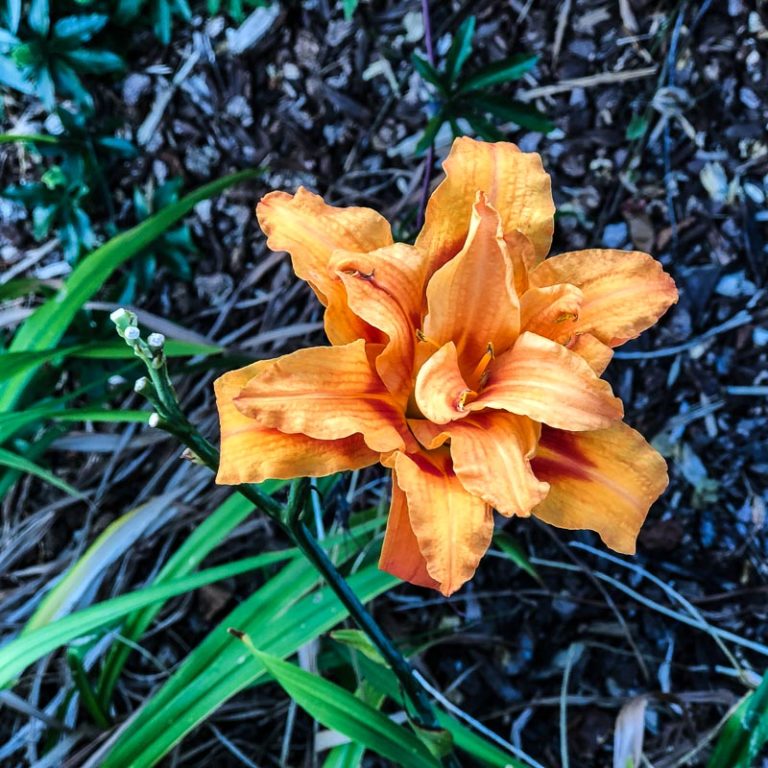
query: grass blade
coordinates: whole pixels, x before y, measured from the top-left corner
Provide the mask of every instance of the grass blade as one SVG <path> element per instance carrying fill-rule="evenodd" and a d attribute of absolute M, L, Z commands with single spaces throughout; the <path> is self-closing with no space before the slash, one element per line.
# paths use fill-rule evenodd
<path fill-rule="evenodd" d="M 60 341 L 76 314 L 87 300 L 91 298 L 118 267 L 140 252 L 193 208 L 199 202 L 219 193 L 231 185 L 258 177 L 261 169 L 251 169 L 232 174 L 203 186 L 173 204 L 168 206 L 131 229 L 118 235 L 88 255 L 74 270 L 58 293 L 38 308 L 18 330 L 10 346 L 9 352 L 20 352 L 51 349 Z M 0 397 L 0 412 L 11 410 L 22 397 L 36 370 L 32 367 L 13 377 L 4 387 Z"/>
<path fill-rule="evenodd" d="M 469 76 L 461 85 L 458 93 L 463 93 L 501 84 L 518 79 L 535 67 L 538 61 L 538 54 L 517 54 L 507 59 L 493 63 Z"/>
<path fill-rule="evenodd" d="M 160 760 L 189 732 L 226 701 L 245 687 L 266 681 L 266 668 L 246 652 L 240 643 L 226 633 L 226 626 L 237 626 L 258 637 L 262 648 L 273 655 L 283 657 L 293 654 L 303 645 L 329 630 L 349 615 L 328 586 L 296 600 L 297 593 L 304 593 L 318 582 L 316 575 L 309 565 L 300 560 L 286 568 L 240 606 L 196 649 L 154 698 L 149 701 L 120 736 L 109 752 L 99 763 L 100 768 L 121 768 L 127 764 L 137 768 L 148 768 Z M 350 585 L 364 603 L 393 586 L 398 581 L 372 565 L 349 578 Z M 347 550 L 347 557 L 357 551 L 357 547 Z"/>
<path fill-rule="evenodd" d="M 744 697 L 725 724 L 706 768 L 750 768 L 768 741 L 768 674 L 765 674 L 757 689 Z"/>
<path fill-rule="evenodd" d="M 271 552 L 208 569 L 169 583 L 140 590 L 99 603 L 45 625 L 13 640 L 0 648 L 0 688 L 6 687 L 30 665 L 49 653 L 73 640 L 109 626 L 130 613 L 152 604 L 199 588 L 206 585 L 264 567 L 297 556 L 295 549 L 276 552 Z"/>
<path fill-rule="evenodd" d="M 76 498 L 83 498 L 83 494 L 78 490 L 69 484 L 59 478 L 49 470 L 44 468 L 27 458 L 5 449 L 0 448 L 0 465 L 12 470 L 29 474 L 39 478 L 40 479 Z"/>
<path fill-rule="evenodd" d="M 298 705 L 325 727 L 338 731 L 358 743 L 362 744 L 397 765 L 412 766 L 416 768 L 439 768 L 440 764 L 430 753 L 424 744 L 411 732 L 393 722 L 389 718 L 348 691 L 322 678 L 301 669 L 272 655 L 256 649 L 247 638 L 242 637 L 251 652 Z"/>
<path fill-rule="evenodd" d="M 25 372 L 39 368 L 42 364 L 63 358 L 70 357 L 89 359 L 132 359 L 135 355 L 125 342 L 117 341 L 94 342 L 67 347 L 36 351 L 10 352 L 0 355 L 0 382 L 8 380 Z M 167 340 L 164 346 L 167 357 L 189 357 L 221 353 L 222 348 L 216 345 L 201 344 L 185 341 Z"/>

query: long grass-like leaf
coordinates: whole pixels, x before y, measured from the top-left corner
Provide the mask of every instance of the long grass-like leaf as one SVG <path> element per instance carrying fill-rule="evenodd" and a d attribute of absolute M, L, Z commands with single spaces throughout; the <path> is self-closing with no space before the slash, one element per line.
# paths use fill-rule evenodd
<path fill-rule="evenodd" d="M 193 208 L 197 203 L 219 193 L 233 184 L 255 178 L 261 173 L 260 169 L 252 169 L 233 174 L 200 187 L 177 202 L 168 206 L 131 229 L 116 236 L 87 256 L 74 270 L 58 293 L 38 308 L 18 330 L 9 348 L 10 353 L 51 349 L 60 341 L 76 314 L 87 300 L 93 296 L 118 267 L 140 252 Z M 6 383 L 0 395 L 0 412 L 11 410 L 24 394 L 36 370 L 34 366 L 15 376 Z"/>
<path fill-rule="evenodd" d="M 354 741 L 364 745 L 395 764 L 417 768 L 439 768 L 440 764 L 431 754 L 426 747 L 413 733 L 394 723 L 382 713 L 344 689 L 318 676 L 301 669 L 270 654 L 251 647 L 252 653 L 298 705 L 324 726 L 338 731 Z"/>
<path fill-rule="evenodd" d="M 281 658 L 293 654 L 303 645 L 330 629 L 347 616 L 347 611 L 328 587 L 296 599 L 317 583 L 316 575 L 309 565 L 300 560 L 286 568 L 240 606 L 195 650 L 174 675 L 127 726 L 109 752 L 99 763 L 100 768 L 115 768 L 130 765 L 134 768 L 147 768 L 155 764 L 191 730 L 231 697 L 244 688 L 266 679 L 266 671 L 263 665 L 247 653 L 240 642 L 226 635 L 226 627 L 236 626 L 259 639 L 262 649 Z M 349 578 L 348 582 L 361 600 L 367 601 L 395 585 L 397 580 L 372 565 Z M 356 551 L 357 547 L 347 550 L 347 556 Z"/>
<path fill-rule="evenodd" d="M 757 689 L 744 697 L 725 724 L 706 768 L 751 768 L 768 740 L 768 674 L 765 674 Z"/>
<path fill-rule="evenodd" d="M 202 561 L 230 532 L 253 512 L 253 504 L 236 492 L 220 505 L 192 532 L 160 571 L 154 582 L 156 586 L 184 576 L 196 569 Z M 103 665 L 99 682 L 98 698 L 103 707 L 107 708 L 121 671 L 132 650 L 162 607 L 163 603 L 159 602 L 132 613 L 125 621 L 120 631 L 120 639 L 110 648 Z M 267 493 L 272 493 L 282 484 L 277 481 L 271 481 L 260 486 Z"/>
<path fill-rule="evenodd" d="M 528 768 L 522 761 L 466 726 L 448 713 L 438 709 L 436 713 L 439 725 L 450 733 L 455 747 L 467 753 L 477 760 L 478 764 L 492 768 Z M 358 655 L 355 662 L 359 668 L 361 677 L 371 686 L 402 706 L 403 697 L 398 680 L 392 671 L 364 656 Z"/>
<path fill-rule="evenodd" d="M 0 448 L 0 466 L 19 472 L 30 474 L 42 480 L 76 498 L 82 498 L 83 494 L 68 483 L 58 478 L 55 474 L 25 457 L 8 450 Z"/>
<path fill-rule="evenodd" d="M 157 602 L 194 590 L 211 583 L 235 576 L 295 557 L 295 549 L 276 552 L 272 552 L 214 567 L 169 583 L 140 590 L 99 603 L 45 625 L 13 640 L 0 648 L 0 688 L 7 686 L 27 667 L 47 654 L 79 637 L 83 637 L 109 626 L 130 613 Z"/>
<path fill-rule="evenodd" d="M 68 357 L 91 359 L 130 359 L 134 357 L 133 351 L 123 341 L 118 342 L 106 341 L 75 345 L 68 347 L 37 351 L 11 352 L 0 354 L 0 382 L 6 381 L 27 371 L 37 369 L 44 363 Z M 168 357 L 188 357 L 221 353 L 222 347 L 177 340 L 167 340 L 164 346 L 164 351 Z"/>
<path fill-rule="evenodd" d="M 462 83 L 459 89 L 459 93 L 465 93 L 509 82 L 520 78 L 535 67 L 539 57 L 535 54 L 524 53 L 514 55 L 507 59 L 495 62 L 467 77 Z"/>

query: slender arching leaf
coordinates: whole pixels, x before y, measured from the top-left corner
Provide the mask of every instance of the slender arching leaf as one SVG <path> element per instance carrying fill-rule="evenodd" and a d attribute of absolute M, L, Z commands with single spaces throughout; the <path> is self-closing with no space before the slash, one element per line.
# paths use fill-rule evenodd
<path fill-rule="evenodd" d="M 252 635 L 258 635 L 262 648 L 272 655 L 283 657 L 293 654 L 302 646 L 342 621 L 349 614 L 328 586 L 296 600 L 295 596 L 301 585 L 303 594 L 318 581 L 312 568 L 300 559 L 292 567 L 300 570 L 287 574 L 287 579 L 273 578 L 254 595 L 243 603 L 195 650 L 158 694 L 153 697 L 123 731 L 99 764 L 99 768 L 147 768 L 154 765 L 188 733 L 237 692 L 266 679 L 266 668 L 243 648 L 241 643 L 227 634 L 226 627 L 237 626 Z M 367 602 L 399 582 L 371 564 L 348 578 L 348 583 L 362 601 Z M 298 584 L 302 573 L 306 573 L 309 583 Z"/>
<path fill-rule="evenodd" d="M 460 26 L 454 37 L 446 59 L 446 73 L 448 78 L 451 83 L 455 83 L 458 79 L 462 71 L 464 65 L 472 51 L 472 41 L 475 33 L 476 21 L 475 16 L 469 16 Z"/>
<path fill-rule="evenodd" d="M 461 84 L 459 92 L 464 93 L 512 81 L 518 79 L 535 67 L 538 61 L 537 54 L 517 54 L 507 59 L 493 63 L 467 77 Z"/>
<path fill-rule="evenodd" d="M 81 307 L 103 284 L 118 267 L 137 254 L 186 214 L 199 202 L 219 193 L 233 184 L 255 178 L 261 174 L 261 169 L 252 169 L 232 174 L 203 186 L 129 230 L 118 235 L 88 255 L 74 270 L 58 293 L 43 304 L 24 323 L 17 332 L 10 346 L 9 352 L 18 352 L 50 349 L 58 343 Z M 0 395 L 0 412 L 11 410 L 23 395 L 36 370 L 31 368 L 15 376 L 5 384 Z"/>
<path fill-rule="evenodd" d="M 431 754 L 424 744 L 410 731 L 396 724 L 383 714 L 348 691 L 320 677 L 253 647 L 248 646 L 253 654 L 298 705 L 324 726 L 336 730 L 398 765 L 408 766 L 414 768 L 439 768 L 440 764 Z"/>
<path fill-rule="evenodd" d="M 468 99 L 470 106 L 483 112 L 489 113 L 505 122 L 513 122 L 522 127 L 532 131 L 547 133 L 554 129 L 554 124 L 533 105 L 498 96 L 477 94 Z"/>
<path fill-rule="evenodd" d="M 765 674 L 757 689 L 744 697 L 724 725 L 706 768 L 751 768 L 768 740 L 768 674 Z"/>
<path fill-rule="evenodd" d="M 445 81 L 445 77 L 438 72 L 433 65 L 426 60 L 416 54 L 412 54 L 412 62 L 416 70 L 423 79 L 433 85 L 443 94 L 447 94 L 447 84 Z"/>
<path fill-rule="evenodd" d="M 11 451 L 0 448 L 0 465 L 9 469 L 29 474 L 39 478 L 40 479 L 76 498 L 82 498 L 83 494 L 68 483 L 62 480 L 49 470 L 44 468 L 27 458 Z"/>
<path fill-rule="evenodd" d="M 42 364 L 68 357 L 99 359 L 130 359 L 134 357 L 133 351 L 124 343 L 119 340 L 113 341 L 85 343 L 68 347 L 34 351 L 0 353 L 0 382 L 6 381 L 28 370 L 37 368 Z M 164 351 L 168 357 L 180 357 L 215 354 L 223 351 L 219 346 L 183 341 L 167 340 L 164 346 Z"/>
<path fill-rule="evenodd" d="M 419 155 L 426 151 L 428 147 L 432 145 L 438 132 L 447 118 L 446 110 L 442 107 L 428 122 L 423 134 L 416 146 L 415 153 Z"/>
<path fill-rule="evenodd" d="M 96 604 L 27 633 L 0 648 L 0 688 L 7 686 L 27 667 L 47 654 L 75 639 L 109 626 L 129 613 L 162 600 L 191 591 L 205 585 L 295 557 L 295 549 L 276 552 L 272 552 L 219 566 L 161 585 L 140 590 Z"/>

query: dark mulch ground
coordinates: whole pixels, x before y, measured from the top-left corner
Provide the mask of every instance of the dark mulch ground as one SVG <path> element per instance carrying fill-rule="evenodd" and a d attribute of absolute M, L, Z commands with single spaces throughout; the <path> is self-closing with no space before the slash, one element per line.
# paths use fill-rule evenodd
<path fill-rule="evenodd" d="M 546 765 L 559 765 L 563 716 L 572 766 L 608 766 L 617 714 L 632 696 L 647 700 L 645 755 L 655 768 L 704 764 L 710 732 L 744 691 L 733 664 L 758 677 L 766 667 L 765 653 L 725 640 L 730 659 L 710 636 L 660 612 L 660 606 L 690 618 L 689 610 L 641 574 L 651 573 L 685 597 L 708 622 L 764 647 L 768 643 L 766 503 L 768 499 L 768 304 L 765 291 L 768 172 L 765 10 L 745 1 L 663 3 L 644 1 L 434 3 L 433 19 L 438 51 L 468 11 L 478 15 L 477 60 L 489 61 L 523 49 L 541 54 L 540 66 L 520 85 L 558 125 L 549 137 L 509 129 L 510 139 L 543 155 L 559 207 L 554 253 L 593 245 L 647 250 L 662 260 L 681 288 L 681 303 L 612 364 L 608 376 L 627 406 L 627 421 L 650 437 L 670 460 L 671 484 L 644 526 L 634 573 L 607 560 L 595 536 L 553 531 L 521 520 L 508 526 L 539 564 L 543 586 L 500 559 L 486 558 L 473 583 L 448 602 L 404 587 L 377 601 L 375 612 L 395 636 L 433 641 L 420 660 L 421 669 L 453 702 Z M 141 158 L 118 169 L 110 182 L 127 197 L 132 186 L 181 175 L 189 188 L 233 169 L 258 164 L 268 167 L 264 183 L 197 207 L 192 226 L 200 252 L 192 283 L 160 279 L 136 300 L 141 307 L 246 355 L 264 358 L 320 341 L 319 307 L 292 275 L 285 259 L 268 254 L 251 212 L 256 198 L 268 190 L 306 185 L 335 203 L 370 205 L 399 223 L 403 237 L 411 236 L 424 160 L 412 158 L 413 144 L 425 122 L 423 85 L 409 64 L 410 52 L 421 47 L 417 2 L 363 3 L 353 22 L 345 22 L 335 5 L 322 0 L 265 12 L 266 34 L 237 56 L 227 51 L 227 25 L 220 19 L 197 19 L 164 50 L 148 35 L 128 51 L 131 73 L 118 89 L 99 93 L 100 108 L 125 114 L 129 136 L 148 119 L 161 86 L 183 70 L 172 99 L 150 131 Z M 139 430 L 127 429 L 92 459 L 85 434 L 58 447 L 53 459 L 62 475 L 86 487 L 102 486 L 89 512 L 77 503 L 58 504 L 36 484 L 22 483 L 4 508 L 4 524 L 17 553 L 3 586 L 5 627 L 23 622 L 31 597 L 118 513 L 155 493 L 183 484 L 189 490 L 175 517 L 130 550 L 99 593 L 102 597 L 140 585 L 158 561 L 222 495 L 189 465 L 179 469 L 176 449 L 167 441 L 147 447 Z M 229 740 L 259 765 L 278 765 L 286 706 L 277 689 L 261 689 L 238 696 L 180 746 L 175 765 L 243 765 L 227 746 Z M 247 579 L 176 602 L 144 645 L 169 669 L 250 586 Z M 136 657 L 121 691 L 121 706 L 129 712 L 166 676 Z M 245 555 L 270 543 L 273 534 L 258 520 L 240 530 L 210 563 Z M 215 431 L 209 376 L 182 385 L 194 418 Z M 311 765 L 309 721 L 299 715 L 291 744 L 289 765 Z M 32 246 L 27 229 L 17 224 L 2 230 L 11 243 L 2 253 L 9 264 Z M 634 115 L 646 115 L 653 141 L 629 142 L 624 134 Z M 20 165 L 14 157 L 2 167 L 2 184 L 14 180 Z M 58 666 L 54 662 L 32 679 L 55 683 Z M 642 594 L 646 605 L 607 582 L 605 575 Z M 55 250 L 36 266 L 56 276 Z M 5 717 L 4 737 L 27 720 Z M 46 697 L 33 687 L 29 699 L 44 706 Z M 598 553 L 571 546 L 573 540 L 595 545 Z M 121 206 L 117 218 L 127 225 L 127 206 Z"/>

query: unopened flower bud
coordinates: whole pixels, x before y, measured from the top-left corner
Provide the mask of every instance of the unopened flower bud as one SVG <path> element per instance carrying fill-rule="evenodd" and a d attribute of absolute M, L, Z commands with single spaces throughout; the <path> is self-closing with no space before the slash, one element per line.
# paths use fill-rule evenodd
<path fill-rule="evenodd" d="M 137 379 L 134 385 L 134 391 L 139 394 L 147 391 L 151 385 L 150 380 L 146 377 L 141 377 Z"/>
<path fill-rule="evenodd" d="M 119 334 L 125 338 L 128 329 L 136 326 L 137 322 L 137 318 L 136 314 L 123 308 L 119 308 L 110 314 L 110 318 L 114 323 Z"/>
<path fill-rule="evenodd" d="M 165 336 L 160 333 L 151 333 L 147 338 L 147 342 L 149 346 L 153 351 L 161 350 L 165 342 Z"/>
<path fill-rule="evenodd" d="M 126 327 L 123 333 L 124 338 L 128 341 L 137 341 L 140 337 L 140 331 L 138 327 L 133 325 Z"/>
<path fill-rule="evenodd" d="M 160 418 L 159 414 L 153 412 L 149 417 L 148 422 L 148 426 L 153 428 L 157 428 L 160 422 Z"/>

